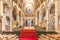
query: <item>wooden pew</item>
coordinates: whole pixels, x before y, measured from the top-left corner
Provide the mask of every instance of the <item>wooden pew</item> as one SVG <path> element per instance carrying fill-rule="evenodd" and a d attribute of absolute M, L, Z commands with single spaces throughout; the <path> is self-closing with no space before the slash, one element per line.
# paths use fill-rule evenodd
<path fill-rule="evenodd" d="M 39 36 L 41 40 L 50 40 L 48 39 L 50 38 L 45 35 L 41 34 L 41 36 Z"/>
<path fill-rule="evenodd" d="M 15 40 L 17 38 L 16 34 L 12 35 L 11 33 L 10 35 L 2 34 L 4 35 L 0 35 L 0 40 Z"/>
<path fill-rule="evenodd" d="M 57 40 L 57 38 L 55 34 L 52 35 L 50 34 L 46 36 L 50 37 L 50 40 Z"/>
<path fill-rule="evenodd" d="M 41 37 L 38 39 L 42 40 L 60 40 L 60 39 L 58 39 L 57 35 L 55 34 L 46 34 L 48 35 L 40 34 L 42 35 L 38 37 Z M 59 36 L 60 36 L 60 35 L 59 34 Z"/>

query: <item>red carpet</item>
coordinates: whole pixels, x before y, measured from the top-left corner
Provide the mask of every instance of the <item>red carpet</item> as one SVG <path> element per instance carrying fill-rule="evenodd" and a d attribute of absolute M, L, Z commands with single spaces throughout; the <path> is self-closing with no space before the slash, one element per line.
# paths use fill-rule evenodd
<path fill-rule="evenodd" d="M 36 35 L 36 30 L 22 30 L 19 40 L 38 40 L 37 33 Z"/>

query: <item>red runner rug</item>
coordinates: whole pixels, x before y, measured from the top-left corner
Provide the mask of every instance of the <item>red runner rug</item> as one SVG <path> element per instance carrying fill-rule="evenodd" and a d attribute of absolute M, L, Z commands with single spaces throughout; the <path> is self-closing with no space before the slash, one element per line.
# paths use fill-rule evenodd
<path fill-rule="evenodd" d="M 22 30 L 19 40 L 38 40 L 38 39 L 37 35 L 36 30 Z"/>

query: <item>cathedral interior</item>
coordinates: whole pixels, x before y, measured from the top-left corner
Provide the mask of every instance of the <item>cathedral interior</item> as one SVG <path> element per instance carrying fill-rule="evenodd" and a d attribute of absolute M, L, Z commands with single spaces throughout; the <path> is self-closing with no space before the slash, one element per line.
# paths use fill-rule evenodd
<path fill-rule="evenodd" d="M 0 0 L 0 40 L 5 40 L 3 39 L 10 40 L 23 40 L 18 38 L 20 38 L 20 34 L 24 33 L 23 32 L 21 33 L 22 30 L 26 30 L 24 31 L 28 30 L 32 30 L 30 31 L 35 30 L 38 36 L 38 39 L 36 40 L 60 40 L 60 13 L 59 15 L 60 11 L 59 12 L 60 8 L 59 10 L 60 6 L 60 0 Z M 7 37 L 11 36 L 10 39 Z"/>

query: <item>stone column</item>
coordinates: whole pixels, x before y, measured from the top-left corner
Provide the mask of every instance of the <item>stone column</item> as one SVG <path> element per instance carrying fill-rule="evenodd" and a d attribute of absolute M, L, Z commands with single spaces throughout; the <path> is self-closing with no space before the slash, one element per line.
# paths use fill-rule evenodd
<path fill-rule="evenodd" d="M 46 31 L 49 31 L 49 11 L 50 10 L 46 9 L 46 23 L 47 21 L 46 27 Z"/>
<path fill-rule="evenodd" d="M 19 10 L 17 6 L 17 22 L 19 22 Z M 21 0 L 16 0 L 18 1 L 17 4 L 18 6 L 20 1 Z"/>
<path fill-rule="evenodd" d="M 40 13 L 39 15 L 40 17 L 40 21 L 39 19 L 40 23 L 42 19 L 42 13 Z"/>
<path fill-rule="evenodd" d="M 35 18 L 34 21 L 35 19 L 35 24 L 33 25 L 37 26 L 37 10 L 35 14 Z"/>
<path fill-rule="evenodd" d="M 59 14 L 60 12 L 60 0 L 59 1 Z M 60 23 L 59 24 L 59 34 L 60 32 Z M 60 21 L 60 19 L 58 20 Z M 59 15 L 60 17 L 60 14 Z"/>
<path fill-rule="evenodd" d="M 59 0 L 55 0 L 55 31 L 58 32 L 58 19 L 59 7 Z"/>
<path fill-rule="evenodd" d="M 23 17 L 23 15 L 21 18 L 21 26 L 23 26 L 23 20 L 24 22 Z"/>
<path fill-rule="evenodd" d="M 49 22 L 49 11 L 48 4 L 48 0 L 46 0 L 46 5 L 45 3 L 46 11 L 46 31 L 49 31 L 49 28 L 48 30 L 49 24 L 48 26 Z"/>
<path fill-rule="evenodd" d="M 37 17 L 35 17 L 35 26 L 37 26 Z"/>
<path fill-rule="evenodd" d="M 10 6 L 10 13 L 9 11 L 10 15 L 10 31 L 13 31 L 13 27 L 12 24 L 13 26 L 12 19 L 13 21 L 12 14 L 12 8 L 13 10 L 12 6 L 13 8 L 12 2 L 13 4 L 12 0 L 10 0 L 9 4 Z"/>
<path fill-rule="evenodd" d="M 39 21 L 39 26 L 41 26 L 41 22 L 42 18 L 41 13 L 39 13 L 39 18 L 40 16 Z"/>
<path fill-rule="evenodd" d="M 13 31 L 13 27 L 12 18 L 12 14 L 11 12 L 10 23 L 10 31 Z"/>
<path fill-rule="evenodd" d="M 3 17 L 4 16 L 3 13 L 3 0 L 0 0 L 0 15 Z M 5 29 L 4 25 L 3 22 L 4 24 L 3 20 L 4 20 L 2 17 L 2 31 L 6 30 Z"/>
<path fill-rule="evenodd" d="M 0 0 L 0 15 L 3 16 L 3 2 L 4 1 Z"/>
<path fill-rule="evenodd" d="M 41 24 L 42 20 L 42 12 L 40 11 L 39 17 L 40 15 L 39 23 L 40 21 L 39 25 L 40 23 L 40 27 L 42 27 L 42 22 Z"/>

